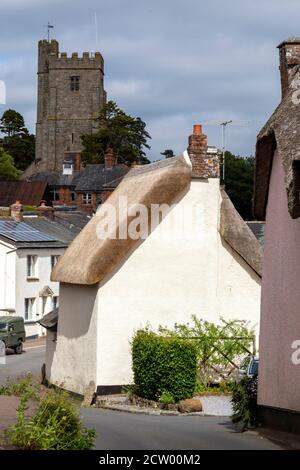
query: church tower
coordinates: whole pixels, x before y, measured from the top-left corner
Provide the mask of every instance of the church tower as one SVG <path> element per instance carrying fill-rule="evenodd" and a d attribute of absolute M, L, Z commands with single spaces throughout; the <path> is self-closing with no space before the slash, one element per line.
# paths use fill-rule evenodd
<path fill-rule="evenodd" d="M 76 52 L 69 58 L 66 53 L 59 53 L 59 43 L 55 40 L 40 40 L 38 47 L 38 92 L 36 138 L 36 171 L 61 171 L 66 152 L 70 154 L 78 154 L 82 151 L 81 134 L 91 134 L 95 128 L 95 118 L 106 103 L 106 94 L 104 90 L 104 63 L 102 55 L 98 52 L 91 54 L 85 51 L 80 58 Z"/>

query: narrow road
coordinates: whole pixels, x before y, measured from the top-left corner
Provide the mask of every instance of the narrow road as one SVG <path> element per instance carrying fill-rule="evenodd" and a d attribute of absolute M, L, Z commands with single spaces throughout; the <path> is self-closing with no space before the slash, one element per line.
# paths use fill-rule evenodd
<path fill-rule="evenodd" d="M 261 438 L 256 432 L 237 433 L 228 418 L 214 417 L 188 416 L 184 417 L 178 416 L 157 416 L 141 415 L 90 408 L 82 408 L 81 415 L 86 426 L 97 429 L 96 450 L 219 450 L 225 449 L 238 450 L 275 450 L 281 448 L 266 439 Z"/>
<path fill-rule="evenodd" d="M 0 364 L 0 385 L 6 382 L 7 378 L 14 379 L 20 377 L 28 372 L 32 372 L 33 376 L 37 376 L 41 373 L 41 369 L 42 365 L 45 361 L 45 344 L 44 340 L 38 339 L 39 340 L 26 341 L 24 345 L 24 352 L 20 355 L 15 354 L 11 351 L 7 349 L 6 361 L 6 365 Z"/>

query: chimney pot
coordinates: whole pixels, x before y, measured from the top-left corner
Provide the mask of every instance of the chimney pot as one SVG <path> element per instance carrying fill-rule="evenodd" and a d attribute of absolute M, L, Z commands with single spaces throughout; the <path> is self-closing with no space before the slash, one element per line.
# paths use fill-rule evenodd
<path fill-rule="evenodd" d="M 45 199 L 40 202 L 40 205 L 37 210 L 38 212 L 38 217 L 44 217 L 50 220 L 54 220 L 55 216 L 54 213 L 54 209 L 52 206 L 48 206 L 47 207 Z"/>
<path fill-rule="evenodd" d="M 202 125 L 200 124 L 195 124 L 193 127 L 193 134 L 198 135 L 202 135 Z"/>
<path fill-rule="evenodd" d="M 16 201 L 16 203 L 11 206 L 11 217 L 16 221 L 22 221 L 23 219 L 23 205 L 19 202 L 21 201 Z"/>
<path fill-rule="evenodd" d="M 104 156 L 105 168 L 108 169 L 112 169 L 116 162 L 115 161 L 114 152 L 112 147 L 110 146 L 109 146 L 106 151 Z"/>
<path fill-rule="evenodd" d="M 300 62 L 300 38 L 289 38 L 278 46 L 280 58 L 280 73 L 281 79 L 282 99 L 285 96 L 294 77 L 295 69 L 299 66 Z"/>

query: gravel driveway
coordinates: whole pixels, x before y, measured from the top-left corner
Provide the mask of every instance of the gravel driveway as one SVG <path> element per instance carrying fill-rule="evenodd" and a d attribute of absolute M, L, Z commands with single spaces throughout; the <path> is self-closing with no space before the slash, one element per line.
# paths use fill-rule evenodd
<path fill-rule="evenodd" d="M 204 414 L 210 416 L 220 416 L 227 417 L 232 415 L 232 411 L 231 396 L 221 395 L 223 396 L 200 396 L 195 398 L 199 398 L 202 404 Z"/>

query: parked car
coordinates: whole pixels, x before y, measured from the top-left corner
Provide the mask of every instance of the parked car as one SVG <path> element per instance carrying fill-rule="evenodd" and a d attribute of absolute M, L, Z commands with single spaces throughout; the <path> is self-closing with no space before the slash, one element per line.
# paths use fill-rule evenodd
<path fill-rule="evenodd" d="M 5 344 L 6 348 L 13 348 L 16 354 L 21 354 L 23 350 L 23 343 L 26 339 L 25 334 L 24 318 L 17 316 L 0 316 L 0 338 Z"/>
<path fill-rule="evenodd" d="M 245 376 L 249 377 L 253 377 L 254 375 L 258 375 L 259 364 L 259 360 L 258 356 L 248 356 L 244 361 L 241 366 L 239 370 L 239 378 L 245 377 Z"/>

